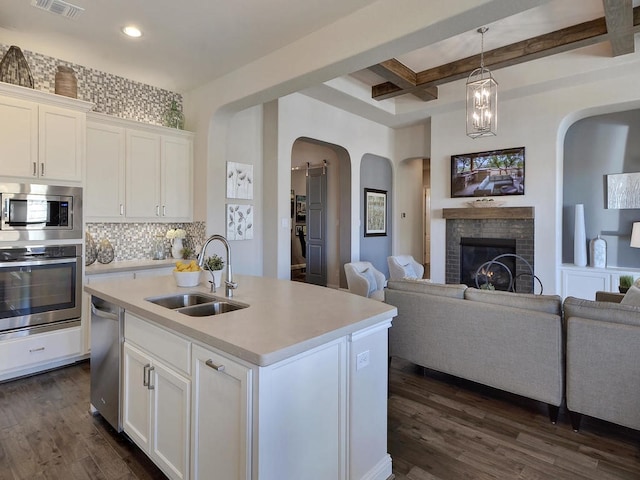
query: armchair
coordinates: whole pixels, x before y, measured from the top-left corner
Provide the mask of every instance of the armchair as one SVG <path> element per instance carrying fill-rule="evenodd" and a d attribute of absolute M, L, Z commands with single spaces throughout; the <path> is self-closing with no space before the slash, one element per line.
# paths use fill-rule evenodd
<path fill-rule="evenodd" d="M 415 278 L 422 279 L 424 272 L 424 266 L 419 263 L 410 255 L 399 255 L 395 256 L 388 256 L 387 261 L 391 280 L 399 280 L 405 278 Z"/>
<path fill-rule="evenodd" d="M 348 288 L 350 292 L 362 296 L 382 301 L 384 301 L 384 288 L 386 284 L 386 279 L 383 273 L 374 268 L 370 262 L 356 262 L 348 263 L 344 265 Z"/>

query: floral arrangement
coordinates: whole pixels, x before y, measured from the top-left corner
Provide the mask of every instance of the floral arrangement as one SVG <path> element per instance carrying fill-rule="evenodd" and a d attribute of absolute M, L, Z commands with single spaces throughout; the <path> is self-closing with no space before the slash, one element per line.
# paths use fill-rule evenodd
<path fill-rule="evenodd" d="M 166 234 L 166 238 L 170 240 L 177 239 L 184 239 L 186 236 L 186 231 L 183 229 L 169 229 Z"/>

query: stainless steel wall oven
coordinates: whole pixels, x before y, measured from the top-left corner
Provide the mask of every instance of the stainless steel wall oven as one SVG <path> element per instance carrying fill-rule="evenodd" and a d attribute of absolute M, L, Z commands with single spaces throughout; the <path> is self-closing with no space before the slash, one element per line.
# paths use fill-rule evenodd
<path fill-rule="evenodd" d="M 81 295 L 82 255 L 82 244 L 68 244 L 66 245 L 48 245 L 0 248 L 0 338 L 25 335 L 58 328 L 79 325 L 81 314 L 82 299 Z"/>

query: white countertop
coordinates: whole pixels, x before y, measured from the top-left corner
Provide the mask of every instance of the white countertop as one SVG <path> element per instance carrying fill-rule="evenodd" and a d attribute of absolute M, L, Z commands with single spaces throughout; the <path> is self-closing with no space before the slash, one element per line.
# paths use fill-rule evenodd
<path fill-rule="evenodd" d="M 199 287 L 187 288 L 177 287 L 172 275 L 108 282 L 84 286 L 85 291 L 122 306 L 129 312 L 207 345 L 214 347 L 258 366 L 266 366 L 333 340 L 374 325 L 397 314 L 397 309 L 390 305 L 339 290 L 297 282 L 255 276 L 235 275 L 234 279 L 239 285 L 232 300 L 240 303 L 249 304 L 248 308 L 209 317 L 191 317 L 144 300 L 149 297 L 178 293 L 195 292 L 210 293 L 203 279 Z M 218 289 L 217 297 L 224 297 L 224 287 Z"/>
<path fill-rule="evenodd" d="M 97 262 L 85 267 L 85 275 L 89 275 L 109 273 L 124 271 L 142 270 L 144 269 L 168 267 L 174 265 L 177 260 L 172 258 L 161 260 L 156 260 L 146 259 L 134 260 L 116 261 L 106 264 L 102 264 Z"/>

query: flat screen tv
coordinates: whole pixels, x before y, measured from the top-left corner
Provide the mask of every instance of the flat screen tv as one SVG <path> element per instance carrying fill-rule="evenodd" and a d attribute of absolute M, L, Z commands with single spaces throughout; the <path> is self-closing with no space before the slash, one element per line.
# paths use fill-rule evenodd
<path fill-rule="evenodd" d="M 518 195 L 524 195 L 525 189 L 525 147 L 505 149 L 455 155 L 451 155 L 451 197 L 476 197 Z"/>

